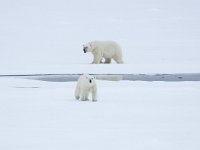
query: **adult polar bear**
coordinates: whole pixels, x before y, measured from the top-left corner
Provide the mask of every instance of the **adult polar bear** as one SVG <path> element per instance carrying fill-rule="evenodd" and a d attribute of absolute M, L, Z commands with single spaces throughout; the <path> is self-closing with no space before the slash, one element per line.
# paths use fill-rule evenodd
<path fill-rule="evenodd" d="M 75 90 L 75 97 L 78 101 L 79 99 L 83 101 L 89 100 L 89 97 L 88 99 L 90 92 L 92 95 L 92 101 L 97 101 L 97 88 L 96 79 L 99 80 L 117 81 L 118 81 L 122 80 L 122 76 L 120 75 L 98 75 L 94 76 L 86 74 L 84 74 L 80 76 L 77 82 L 77 84 Z"/>
<path fill-rule="evenodd" d="M 86 74 L 84 74 L 80 76 L 77 83 L 75 91 L 75 97 L 77 100 L 81 99 L 79 100 L 86 101 L 90 99 L 88 98 L 90 93 L 92 93 L 92 101 L 97 101 L 97 91 L 96 78 L 93 76 Z"/>
<path fill-rule="evenodd" d="M 123 63 L 122 56 L 122 52 L 120 47 L 116 42 L 112 41 L 93 41 L 83 45 L 83 49 L 84 53 L 91 52 L 92 52 L 93 56 L 94 56 L 92 64 L 96 64 L 103 63 L 102 61 L 103 57 L 105 59 L 104 63 L 111 63 L 111 59 L 113 59 L 117 62 L 115 63 L 121 64 Z"/>

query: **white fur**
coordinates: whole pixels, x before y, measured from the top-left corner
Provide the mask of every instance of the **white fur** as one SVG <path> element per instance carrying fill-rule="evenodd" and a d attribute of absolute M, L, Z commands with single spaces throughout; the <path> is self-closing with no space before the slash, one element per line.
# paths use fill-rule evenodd
<path fill-rule="evenodd" d="M 89 97 L 88 99 L 90 92 L 92 95 L 92 101 L 97 101 L 97 88 L 96 81 L 95 77 L 92 76 L 87 74 L 84 74 L 80 76 L 77 83 L 75 91 L 75 97 L 78 101 L 79 99 L 83 101 L 89 100 Z"/>
<path fill-rule="evenodd" d="M 103 63 L 102 61 L 104 57 L 105 61 L 104 63 L 111 63 L 112 58 L 113 59 L 117 62 L 116 63 L 122 64 L 123 63 L 122 56 L 122 52 L 120 47 L 116 42 L 112 41 L 93 41 L 83 45 L 83 49 L 85 53 L 88 52 L 92 52 L 93 56 L 94 56 L 93 61 L 92 63 L 95 64 Z"/>

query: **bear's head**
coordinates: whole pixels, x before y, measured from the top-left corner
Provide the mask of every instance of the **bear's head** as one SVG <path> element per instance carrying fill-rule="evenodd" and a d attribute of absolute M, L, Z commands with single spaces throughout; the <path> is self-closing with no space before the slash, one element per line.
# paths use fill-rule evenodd
<path fill-rule="evenodd" d="M 83 45 L 83 49 L 84 53 L 91 52 L 92 52 L 93 48 L 92 47 L 92 43 L 88 43 Z"/>
<path fill-rule="evenodd" d="M 84 75 L 87 83 L 91 86 L 95 85 L 95 84 L 96 80 L 95 82 L 96 79 L 97 78 L 91 75 L 85 74 Z"/>

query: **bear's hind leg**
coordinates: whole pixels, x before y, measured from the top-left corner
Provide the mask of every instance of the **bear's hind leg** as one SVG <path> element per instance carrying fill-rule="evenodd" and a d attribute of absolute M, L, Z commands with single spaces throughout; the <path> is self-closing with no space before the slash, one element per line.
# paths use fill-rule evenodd
<path fill-rule="evenodd" d="M 76 100 L 79 100 L 81 98 L 79 96 L 75 96 Z"/>
<path fill-rule="evenodd" d="M 123 62 L 121 58 L 120 59 L 118 58 L 113 58 L 116 62 L 118 64 L 123 64 Z"/>

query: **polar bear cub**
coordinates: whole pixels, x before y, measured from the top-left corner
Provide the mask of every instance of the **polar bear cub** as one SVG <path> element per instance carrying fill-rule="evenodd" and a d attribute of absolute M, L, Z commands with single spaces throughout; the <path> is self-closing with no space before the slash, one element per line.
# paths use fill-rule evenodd
<path fill-rule="evenodd" d="M 107 63 L 107 64 L 112 62 L 110 61 L 113 59 L 117 62 L 115 63 L 121 64 L 123 63 L 122 56 L 122 52 L 120 47 L 116 42 L 112 41 L 93 41 L 83 45 L 83 49 L 84 53 L 91 52 L 93 55 L 94 56 L 92 64 Z M 102 60 L 105 59 L 105 60 L 103 63 Z"/>
<path fill-rule="evenodd" d="M 90 92 L 92 95 L 92 101 L 97 101 L 97 91 L 96 78 L 93 76 L 86 74 L 84 74 L 80 76 L 77 83 L 75 91 L 75 97 L 77 100 L 81 99 L 79 100 L 86 101 L 90 99 L 88 99 Z"/>

